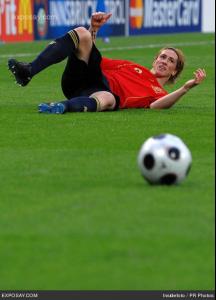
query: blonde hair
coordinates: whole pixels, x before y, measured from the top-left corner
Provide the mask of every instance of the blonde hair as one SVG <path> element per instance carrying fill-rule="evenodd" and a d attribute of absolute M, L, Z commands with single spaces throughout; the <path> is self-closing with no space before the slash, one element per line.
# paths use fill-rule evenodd
<path fill-rule="evenodd" d="M 177 71 L 175 75 L 171 75 L 167 83 L 167 84 L 171 84 L 175 83 L 180 74 L 184 68 L 185 60 L 185 58 L 183 52 L 179 49 L 171 47 L 165 47 L 161 49 L 160 49 L 158 53 L 155 58 L 156 60 L 158 57 L 162 52 L 163 51 L 168 49 L 171 50 L 175 52 L 178 58 L 176 67 L 176 71 Z"/>

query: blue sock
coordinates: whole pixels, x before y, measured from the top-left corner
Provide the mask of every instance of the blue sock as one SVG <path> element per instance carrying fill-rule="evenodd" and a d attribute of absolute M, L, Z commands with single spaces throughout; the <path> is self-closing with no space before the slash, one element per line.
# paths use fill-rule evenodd
<path fill-rule="evenodd" d="M 68 33 L 52 42 L 41 52 L 35 60 L 30 63 L 31 65 L 31 76 L 33 76 L 49 66 L 56 63 L 60 62 L 70 55 L 74 50 L 78 48 L 79 42 L 79 37 L 75 30 L 72 30 L 68 32 Z"/>
<path fill-rule="evenodd" d="M 69 100 L 64 101 L 60 102 L 63 103 L 65 106 L 65 112 L 96 112 L 99 108 L 99 103 L 96 99 L 92 98 L 85 96 L 87 97 L 81 96 L 83 97 L 76 97 Z"/>

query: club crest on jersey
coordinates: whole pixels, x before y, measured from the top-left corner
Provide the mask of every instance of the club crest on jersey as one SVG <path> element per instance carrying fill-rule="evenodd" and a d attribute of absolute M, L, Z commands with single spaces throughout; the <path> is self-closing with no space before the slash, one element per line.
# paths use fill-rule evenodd
<path fill-rule="evenodd" d="M 151 86 L 154 91 L 154 92 L 158 94 L 158 93 L 162 93 L 163 92 L 162 88 L 159 88 L 161 87 L 151 85 Z"/>
<path fill-rule="evenodd" d="M 134 69 L 137 73 L 141 74 L 142 72 L 143 71 L 139 68 L 135 67 Z"/>

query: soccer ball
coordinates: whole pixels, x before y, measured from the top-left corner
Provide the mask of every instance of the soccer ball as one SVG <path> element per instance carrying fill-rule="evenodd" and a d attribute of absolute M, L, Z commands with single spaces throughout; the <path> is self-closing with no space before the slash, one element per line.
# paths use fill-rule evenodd
<path fill-rule="evenodd" d="M 188 148 L 180 138 L 174 135 L 168 134 L 162 134 L 157 136 L 151 137 L 145 141 L 140 150 L 138 156 L 138 165 L 140 169 L 142 176 L 151 184 L 163 184 L 167 185 L 178 184 L 184 180 L 188 174 L 190 170 L 192 162 L 192 158 L 190 150 Z"/>

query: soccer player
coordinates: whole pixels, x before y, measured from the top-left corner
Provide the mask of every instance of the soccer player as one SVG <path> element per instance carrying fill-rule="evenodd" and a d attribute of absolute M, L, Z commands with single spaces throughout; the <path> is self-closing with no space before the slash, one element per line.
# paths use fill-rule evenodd
<path fill-rule="evenodd" d="M 111 15 L 101 12 L 97 12 L 92 15 L 90 28 L 78 27 L 53 41 L 38 56 L 35 60 L 29 63 L 23 63 L 11 58 L 8 62 L 9 70 L 13 73 L 18 84 L 22 86 L 26 86 L 34 76 L 46 68 L 67 58 L 67 63 L 62 76 L 62 90 L 67 99 L 65 100 L 52 103 L 43 103 L 39 105 L 39 112 L 44 113 L 55 113 L 60 114 L 68 112 L 83 112 L 110 111 L 127 108 L 141 108 L 162 109 L 171 107 L 184 95 L 192 88 L 200 84 L 205 79 L 206 74 L 204 69 L 199 69 L 194 72 L 194 77 L 183 84 L 183 86 L 169 94 L 165 91 L 164 86 L 175 81 L 182 71 L 184 67 L 184 57 L 181 51 L 175 48 L 169 47 L 161 49 L 154 59 L 151 70 L 133 62 L 122 60 L 115 60 L 102 57 L 95 45 L 96 34 L 101 26 L 107 22 Z"/>

